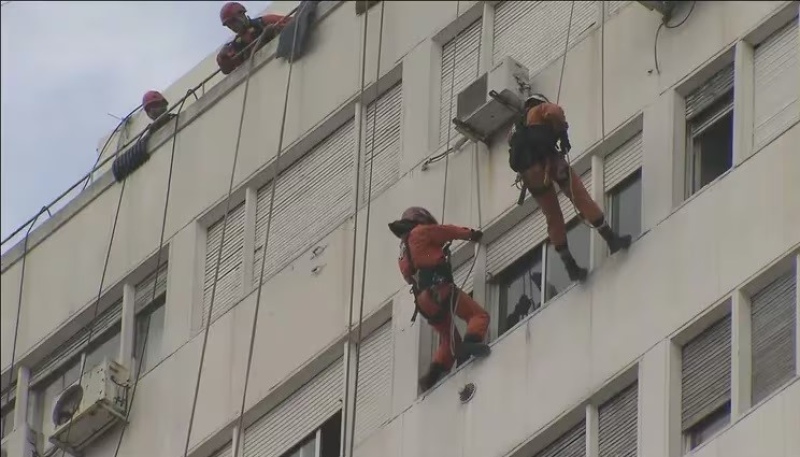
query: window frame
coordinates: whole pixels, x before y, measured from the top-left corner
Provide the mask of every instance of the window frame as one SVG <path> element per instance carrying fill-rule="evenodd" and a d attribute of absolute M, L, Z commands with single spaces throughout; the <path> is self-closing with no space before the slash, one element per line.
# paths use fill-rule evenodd
<path fill-rule="evenodd" d="M 163 309 L 164 330 L 166 326 L 166 291 L 159 295 L 151 302 L 135 312 L 133 338 L 130 373 L 132 379 L 140 379 L 161 363 L 165 357 L 163 353 L 158 354 L 158 360 L 154 362 L 148 362 L 146 356 L 140 366 L 140 349 L 139 344 L 141 319 L 148 318 L 147 329 L 148 327 L 147 345 L 150 347 L 152 335 L 149 334 L 151 327 L 153 314 Z M 163 343 L 164 332 L 163 330 L 159 344 Z M 152 363 L 152 366 L 145 366 L 145 362 Z M 138 371 L 141 367 L 141 373 Z"/>
<path fill-rule="evenodd" d="M 712 183 L 732 168 L 733 160 L 733 138 L 731 138 L 731 167 L 705 185 L 701 185 L 702 169 L 702 149 L 696 144 L 701 137 L 713 127 L 718 126 L 728 115 L 733 116 L 735 106 L 734 87 L 731 88 L 714 98 L 706 107 L 692 116 L 686 118 L 685 162 L 684 179 L 685 183 L 684 196 L 688 199 Z M 731 137 L 735 132 L 731 128 Z"/>
<path fill-rule="evenodd" d="M 639 219 L 639 229 L 636 236 L 632 236 L 632 240 L 638 239 L 643 233 L 643 226 L 642 222 L 643 208 L 642 200 L 643 192 L 643 178 L 642 167 L 639 167 L 607 191 L 605 196 L 606 204 L 606 217 L 612 230 L 616 233 L 621 233 L 620 229 L 616 223 L 615 219 L 617 211 L 617 204 L 615 204 L 615 198 L 632 185 L 638 181 L 640 186 Z"/>

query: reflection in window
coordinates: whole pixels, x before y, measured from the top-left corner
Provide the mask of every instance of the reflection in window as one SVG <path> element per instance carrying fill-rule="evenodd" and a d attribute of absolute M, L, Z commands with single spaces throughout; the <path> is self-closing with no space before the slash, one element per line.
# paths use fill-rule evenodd
<path fill-rule="evenodd" d="M 548 284 L 554 287 L 546 287 L 544 291 L 544 302 L 548 301 L 556 295 L 566 289 L 572 282 L 569 278 L 561 258 L 555 250 L 554 246 L 548 243 L 547 252 L 547 258 L 546 279 Z M 569 248 L 578 265 L 588 269 L 589 265 L 590 247 L 590 229 L 583 223 L 580 221 L 567 231 L 567 237 Z"/>
<path fill-rule="evenodd" d="M 627 235 L 631 235 L 632 239 L 636 239 L 641 233 L 641 196 L 642 192 L 641 181 L 641 169 L 624 180 L 609 192 L 610 200 L 610 208 L 611 228 L 621 236 Z"/>
<path fill-rule="evenodd" d="M 710 183 L 732 167 L 733 143 L 733 91 L 731 90 L 690 121 L 687 126 L 688 140 L 687 150 L 688 186 L 687 193 L 691 195 Z"/>
<path fill-rule="evenodd" d="M 40 430 L 43 435 L 43 450 L 51 449 L 52 445 L 48 439 L 55 429 L 52 416 L 53 408 L 57 399 L 66 388 L 78 381 L 80 375 L 81 357 L 77 357 L 62 368 L 60 372 L 51 378 L 49 382 L 40 393 L 41 399 L 41 417 Z"/>
<path fill-rule="evenodd" d="M 541 283 L 542 273 L 542 246 L 538 246 L 516 262 L 501 275 L 500 284 L 498 334 L 501 335 L 528 314 L 538 309 L 542 301 Z"/>
<path fill-rule="evenodd" d="M 146 373 L 162 360 L 162 345 L 164 329 L 165 313 L 164 299 L 163 298 L 157 300 L 155 305 L 146 309 L 137 316 L 136 322 L 135 347 L 135 360 L 134 368 L 142 367 L 139 376 Z"/>

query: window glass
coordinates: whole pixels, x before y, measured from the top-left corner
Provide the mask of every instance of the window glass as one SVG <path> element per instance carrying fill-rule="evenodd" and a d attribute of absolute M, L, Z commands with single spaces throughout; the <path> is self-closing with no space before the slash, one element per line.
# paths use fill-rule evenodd
<path fill-rule="evenodd" d="M 563 263 L 559 255 L 555 250 L 554 246 L 548 243 L 547 252 L 547 271 L 546 273 L 547 283 L 544 291 L 545 301 L 549 300 L 572 284 Z M 567 238 L 570 251 L 579 266 L 588 269 L 590 250 L 589 244 L 590 236 L 590 229 L 583 222 L 579 221 L 574 226 L 567 231 Z"/>
<path fill-rule="evenodd" d="M 154 367 L 162 359 L 162 344 L 164 328 L 165 312 L 165 306 L 162 304 L 149 311 L 141 313 L 137 317 L 136 342 L 136 350 L 135 354 L 136 362 L 136 369 L 141 363 L 141 373 L 144 374 Z M 145 343 L 145 335 L 147 331 L 146 347 L 143 347 Z M 144 348 L 145 352 L 141 353 Z"/>
<path fill-rule="evenodd" d="M 88 372 L 102 363 L 104 359 L 115 360 L 118 358 L 120 345 L 120 336 L 119 327 L 116 330 L 112 330 L 113 334 L 93 349 L 87 353 L 84 372 Z"/>
<path fill-rule="evenodd" d="M 3 438 L 9 435 L 13 431 L 14 425 L 14 408 L 13 404 L 7 407 L 2 410 L 2 418 L 0 418 L 0 421 L 2 421 L 2 426 L 0 426 L 1 437 Z"/>
<path fill-rule="evenodd" d="M 693 449 L 712 438 L 717 433 L 727 426 L 730 422 L 730 402 L 727 402 L 726 404 L 711 414 L 696 425 L 689 431 L 688 442 L 689 450 Z"/>
<path fill-rule="evenodd" d="M 530 252 L 504 272 L 501 276 L 500 287 L 498 334 L 502 334 L 517 323 L 525 316 L 539 308 L 541 304 L 542 255 L 541 245 Z"/>
<path fill-rule="evenodd" d="M 77 358 L 72 362 L 61 372 L 53 378 L 49 384 L 40 391 L 42 409 L 41 414 L 42 419 L 41 428 L 43 436 L 44 449 L 48 449 L 53 446 L 49 443 L 49 438 L 55 429 L 53 421 L 53 408 L 60 394 L 69 386 L 78 381 L 80 374 L 81 359 Z"/>
<path fill-rule="evenodd" d="M 733 143 L 733 92 L 731 91 L 721 97 L 701 113 L 690 121 L 688 131 L 691 138 L 689 148 L 690 155 L 687 162 L 689 169 L 689 194 L 691 195 L 710 183 L 732 167 Z"/>
<path fill-rule="evenodd" d="M 635 240 L 641 233 L 641 172 L 638 171 L 611 190 L 611 228 L 620 235 L 630 235 Z"/>

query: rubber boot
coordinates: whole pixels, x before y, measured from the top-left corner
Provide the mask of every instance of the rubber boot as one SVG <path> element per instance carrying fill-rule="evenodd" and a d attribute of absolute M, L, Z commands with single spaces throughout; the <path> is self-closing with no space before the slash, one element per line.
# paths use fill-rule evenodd
<path fill-rule="evenodd" d="M 489 345 L 483 343 L 482 339 L 476 335 L 466 334 L 457 355 L 457 365 L 459 366 L 473 356 L 479 358 L 487 357 L 491 352 Z"/>
<path fill-rule="evenodd" d="M 628 249 L 633 238 L 629 235 L 620 236 L 614 232 L 608 224 L 602 219 L 600 223 L 595 225 L 597 228 L 600 235 L 606 242 L 609 248 L 610 254 L 612 255 L 621 249 Z"/>
<path fill-rule="evenodd" d="M 571 281 L 576 281 L 580 282 L 585 280 L 588 274 L 586 269 L 579 266 L 572 255 L 567 245 L 555 248 L 563 263 Z"/>
<path fill-rule="evenodd" d="M 434 386 L 443 376 L 447 371 L 443 366 L 437 363 L 432 363 L 429 368 L 428 372 L 419 379 L 419 386 L 421 391 L 424 392 L 428 390 Z"/>

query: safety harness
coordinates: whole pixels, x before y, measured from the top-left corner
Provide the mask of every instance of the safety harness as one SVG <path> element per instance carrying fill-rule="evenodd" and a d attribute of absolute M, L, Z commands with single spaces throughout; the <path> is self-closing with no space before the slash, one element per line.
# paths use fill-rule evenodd
<path fill-rule="evenodd" d="M 444 261 L 433 267 L 429 268 L 415 268 L 413 260 L 406 238 L 402 243 L 403 251 L 410 264 L 415 271 L 412 277 L 412 284 L 410 292 L 414 297 L 415 310 L 411 319 L 412 324 L 416 320 L 417 314 L 421 314 L 430 324 L 436 324 L 442 322 L 447 316 L 450 311 L 450 306 L 446 306 L 442 299 L 439 295 L 437 290 L 437 286 L 447 284 L 450 286 L 448 296 L 452 299 L 455 292 L 455 287 L 452 267 L 450 259 L 451 255 L 449 247 L 451 243 L 447 243 L 442 247 L 445 257 Z M 439 306 L 439 310 L 435 314 L 431 315 L 425 313 L 419 305 L 417 299 L 418 295 L 427 290 Z"/>

